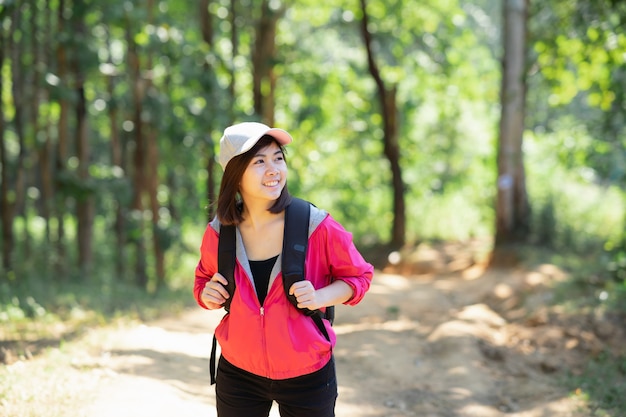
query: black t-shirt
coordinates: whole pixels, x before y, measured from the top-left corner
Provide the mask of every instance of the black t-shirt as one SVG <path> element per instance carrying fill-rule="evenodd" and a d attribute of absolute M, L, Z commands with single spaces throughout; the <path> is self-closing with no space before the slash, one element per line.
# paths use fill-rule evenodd
<path fill-rule="evenodd" d="M 262 306 L 267 295 L 270 277 L 271 272 L 278 257 L 278 254 L 276 256 L 265 260 L 255 261 L 249 261 L 250 266 L 254 281 L 256 290 L 260 304 Z"/>

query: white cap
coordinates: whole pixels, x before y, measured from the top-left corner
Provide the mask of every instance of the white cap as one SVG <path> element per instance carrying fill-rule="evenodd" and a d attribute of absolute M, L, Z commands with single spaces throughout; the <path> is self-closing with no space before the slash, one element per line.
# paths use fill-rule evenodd
<path fill-rule="evenodd" d="M 244 122 L 227 127 L 220 141 L 219 162 L 224 170 L 231 159 L 248 151 L 257 143 L 259 139 L 265 135 L 269 135 L 276 139 L 279 144 L 284 145 L 291 143 L 293 139 L 289 133 L 284 130 L 277 128 L 271 128 L 264 124 L 257 122 Z"/>

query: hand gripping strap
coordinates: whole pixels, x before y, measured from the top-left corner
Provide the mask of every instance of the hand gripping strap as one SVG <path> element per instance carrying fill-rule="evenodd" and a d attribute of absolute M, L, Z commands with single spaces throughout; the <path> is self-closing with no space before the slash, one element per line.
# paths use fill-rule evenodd
<path fill-rule="evenodd" d="M 320 310 L 311 310 L 307 308 L 297 308 L 297 300 L 294 295 L 289 294 L 289 290 L 294 283 L 305 279 L 304 268 L 308 242 L 308 237 L 310 213 L 310 202 L 296 198 L 292 198 L 292 201 L 285 211 L 285 221 L 281 270 L 282 268 L 283 285 L 284 291 L 292 305 L 300 310 L 304 314 L 311 317 L 325 338 L 330 342 L 330 338 L 322 319 L 326 317 Z M 333 307 L 328 307 L 326 312 L 333 313 Z"/>
<path fill-rule="evenodd" d="M 289 290 L 294 283 L 305 279 L 304 272 L 304 266 L 308 242 L 308 235 L 310 212 L 310 203 L 306 201 L 296 198 L 292 198 L 290 205 L 286 208 L 285 213 L 284 236 L 283 240 L 282 261 L 281 265 L 284 291 L 292 305 L 297 306 L 297 301 L 295 296 L 289 294 Z M 313 315 L 315 312 L 308 309 L 300 309 L 305 315 Z"/>
<path fill-rule="evenodd" d="M 235 281 L 234 272 L 236 261 L 236 226 L 232 225 L 221 225 L 218 246 L 218 272 L 227 279 L 228 283 L 226 289 L 230 296 L 224 303 L 224 307 L 227 312 L 229 312 L 232 298 L 235 291 Z"/>
<path fill-rule="evenodd" d="M 218 246 L 218 272 L 227 279 L 228 283 L 226 288 L 230 296 L 224 303 L 224 308 L 228 314 L 230 310 L 230 306 L 235 290 L 235 282 L 234 271 L 236 260 L 236 226 L 232 225 L 221 225 Z M 209 366 L 210 370 L 210 385 L 215 384 L 216 366 L 216 359 L 217 341 L 214 333 Z"/>

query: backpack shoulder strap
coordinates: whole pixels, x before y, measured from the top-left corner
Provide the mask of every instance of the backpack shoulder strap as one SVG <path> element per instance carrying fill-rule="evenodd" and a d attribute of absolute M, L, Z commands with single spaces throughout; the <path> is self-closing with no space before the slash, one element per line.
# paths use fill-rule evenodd
<path fill-rule="evenodd" d="M 304 272 L 304 266 L 308 242 L 308 235 L 310 211 L 310 202 L 296 198 L 292 198 L 292 201 L 285 211 L 285 218 L 283 244 L 281 270 L 282 268 L 283 286 L 286 294 L 290 302 L 297 308 L 297 301 L 295 296 L 289 294 L 289 289 L 294 283 L 305 279 Z"/>
<path fill-rule="evenodd" d="M 221 224 L 219 232 L 218 253 L 218 272 L 227 279 L 228 283 L 226 288 L 230 296 L 224 303 L 224 308 L 228 314 L 230 310 L 230 305 L 235 289 L 235 282 L 234 271 L 236 260 L 236 226 L 232 225 L 225 225 Z M 216 381 L 216 362 L 217 340 L 214 333 L 212 344 L 209 367 L 210 373 L 210 384 L 213 385 Z"/>
<path fill-rule="evenodd" d="M 308 237 L 310 214 L 310 202 L 296 198 L 292 198 L 292 201 L 285 211 L 285 219 L 282 258 L 281 265 L 284 291 L 291 304 L 304 314 L 311 317 L 319 329 L 329 342 L 330 338 L 323 322 L 322 317 L 327 318 L 332 321 L 334 317 L 334 307 L 327 307 L 327 316 L 319 310 L 310 310 L 306 308 L 301 309 L 297 307 L 297 300 L 295 296 L 289 294 L 289 290 L 294 283 L 305 279 L 305 273 L 304 273 L 306 253 L 308 245 Z"/>
<path fill-rule="evenodd" d="M 235 289 L 235 285 L 234 270 L 236 262 L 236 226 L 232 225 L 220 225 L 220 233 L 218 247 L 218 272 L 227 279 L 228 283 L 226 288 L 230 296 L 224 303 L 224 308 L 228 313 L 230 309 L 230 305 Z"/>

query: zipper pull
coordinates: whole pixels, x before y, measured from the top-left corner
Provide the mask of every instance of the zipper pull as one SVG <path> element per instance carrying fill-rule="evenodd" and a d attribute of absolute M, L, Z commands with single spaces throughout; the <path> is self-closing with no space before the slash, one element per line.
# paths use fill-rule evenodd
<path fill-rule="evenodd" d="M 262 305 L 260 308 L 260 314 L 262 318 L 264 315 L 264 308 Z"/>

